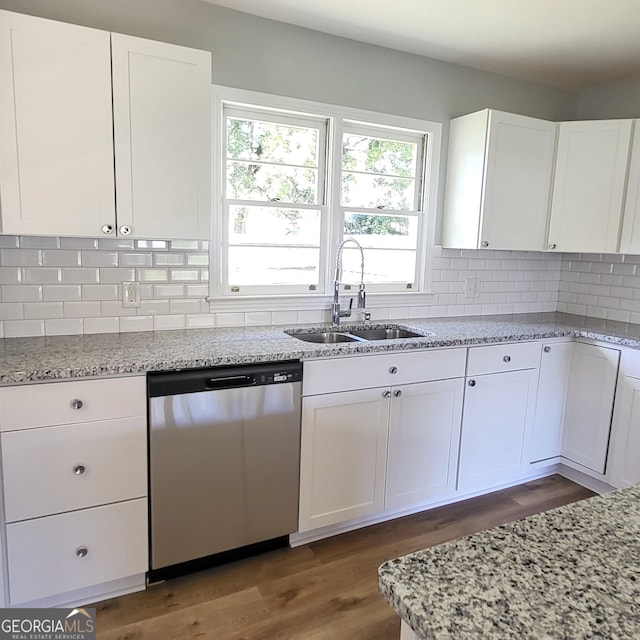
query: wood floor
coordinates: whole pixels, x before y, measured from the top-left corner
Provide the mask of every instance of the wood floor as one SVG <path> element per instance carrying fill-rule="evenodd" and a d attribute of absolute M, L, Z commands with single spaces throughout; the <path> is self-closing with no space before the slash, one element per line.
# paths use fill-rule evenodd
<path fill-rule="evenodd" d="M 400 620 L 377 591 L 377 567 L 386 560 L 588 497 L 591 492 L 557 475 L 502 491 L 370 527 L 293 549 L 284 549 L 154 585 L 142 592 L 106 601 L 97 605 L 97 637 L 102 640 L 399 640 Z"/>

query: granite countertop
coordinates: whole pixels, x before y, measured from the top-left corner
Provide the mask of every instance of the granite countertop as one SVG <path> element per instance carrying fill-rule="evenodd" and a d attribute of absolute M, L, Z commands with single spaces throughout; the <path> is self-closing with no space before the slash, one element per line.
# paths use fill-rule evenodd
<path fill-rule="evenodd" d="M 640 637 L 640 486 L 585 500 L 387 562 L 379 568 L 379 590 L 421 640 L 499 640 L 510 638 L 537 640 L 601 638 L 605 640 Z"/>
<path fill-rule="evenodd" d="M 150 371 L 297 359 L 305 360 L 314 358 L 389 351 L 466 345 L 567 336 L 585 337 L 621 345 L 640 348 L 640 325 L 594 319 L 557 313 L 526 314 L 401 320 L 392 323 L 431 334 L 418 338 L 332 344 L 316 344 L 301 341 L 284 332 L 323 328 L 309 325 L 294 327 L 276 326 L 109 334 L 1 339 L 0 344 L 0 384 L 8 384 L 100 376 L 130 375 Z M 356 326 L 345 322 L 343 329 Z"/>

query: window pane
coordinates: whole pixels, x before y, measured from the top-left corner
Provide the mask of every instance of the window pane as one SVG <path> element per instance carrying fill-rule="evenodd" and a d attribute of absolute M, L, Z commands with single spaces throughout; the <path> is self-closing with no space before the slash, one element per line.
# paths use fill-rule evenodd
<path fill-rule="evenodd" d="M 227 161 L 227 198 L 266 201 L 278 201 L 294 203 L 316 204 L 318 202 L 317 191 L 318 172 L 314 169 L 284 166 L 280 165 Z"/>
<path fill-rule="evenodd" d="M 387 215 L 367 214 L 346 212 L 344 224 L 344 237 L 353 237 L 360 243 L 363 248 L 377 248 L 410 249 L 415 250 L 417 245 L 418 223 L 418 216 Z"/>
<path fill-rule="evenodd" d="M 343 137 L 343 156 L 342 163 L 343 169 L 368 173 L 384 174 L 390 176 L 415 177 L 418 147 L 417 143 L 411 143 L 345 133 Z"/>
<path fill-rule="evenodd" d="M 315 129 L 262 121 L 229 117 L 227 121 L 227 156 L 234 159 L 252 160 L 317 167 L 318 162 L 318 151 L 319 131 Z"/>
<path fill-rule="evenodd" d="M 320 233 L 321 215 L 319 210 L 303 210 L 283 208 L 234 206 L 229 207 L 229 244 L 248 244 L 310 245 L 320 246 Z"/>
<path fill-rule="evenodd" d="M 313 248 L 281 247 L 245 247 L 231 246 L 229 250 L 229 284 L 237 286 L 262 285 L 317 285 L 319 281 L 319 249 Z"/>
<path fill-rule="evenodd" d="M 415 279 L 416 251 L 406 250 L 378 249 L 364 248 L 365 283 L 388 283 L 392 282 L 413 283 Z M 345 245 L 343 256 L 343 282 L 356 284 L 360 281 L 361 267 L 360 254 L 358 250 L 347 249 Z"/>
<path fill-rule="evenodd" d="M 342 204 L 346 206 L 373 208 L 378 207 L 397 210 L 415 210 L 415 180 L 407 178 L 398 178 L 361 174 L 349 172 L 342 172 Z"/>

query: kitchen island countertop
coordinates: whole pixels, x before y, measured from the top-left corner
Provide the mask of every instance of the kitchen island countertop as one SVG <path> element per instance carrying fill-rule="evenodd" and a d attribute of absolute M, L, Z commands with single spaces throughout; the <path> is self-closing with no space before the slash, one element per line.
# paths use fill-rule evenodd
<path fill-rule="evenodd" d="M 334 356 L 470 345 L 561 337 L 582 337 L 640 349 L 640 325 L 609 321 L 557 313 L 534 313 L 526 314 L 397 320 L 388 323 L 430 333 L 418 338 L 332 344 L 317 344 L 300 341 L 284 330 L 327 329 L 327 325 L 316 327 L 310 325 L 249 327 L 150 332 L 19 338 L 0 339 L 0 384 L 18 384 L 30 382 L 104 376 L 131 375 L 151 371 L 298 359 L 304 360 Z M 346 330 L 354 324 L 345 324 L 341 328 Z"/>
<path fill-rule="evenodd" d="M 386 562 L 379 569 L 380 592 L 420 640 L 501 640 L 505 638 L 524 640 L 560 640 L 598 638 L 608 639 L 640 638 L 640 485 L 562 507 Z"/>

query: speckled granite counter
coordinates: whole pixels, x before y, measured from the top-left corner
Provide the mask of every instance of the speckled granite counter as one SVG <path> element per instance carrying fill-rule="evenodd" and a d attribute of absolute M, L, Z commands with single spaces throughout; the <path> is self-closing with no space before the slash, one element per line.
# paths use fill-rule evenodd
<path fill-rule="evenodd" d="M 378 569 L 380 590 L 403 620 L 424 640 L 488 640 L 510 638 L 524 640 L 601 638 L 606 640 L 640 638 L 640 486 L 569 505 L 387 562 Z"/>
<path fill-rule="evenodd" d="M 427 348 L 568 336 L 580 336 L 640 348 L 640 326 L 554 313 L 547 313 L 410 320 L 392 322 L 421 331 L 432 332 L 430 336 L 409 339 L 333 344 L 315 344 L 304 342 L 284 333 L 285 327 L 260 327 L 67 336 L 39 338 L 16 338 L 0 340 L 0 384 L 12 384 L 34 381 L 142 373 L 148 371 L 295 359 L 307 359 L 337 355 Z"/>

